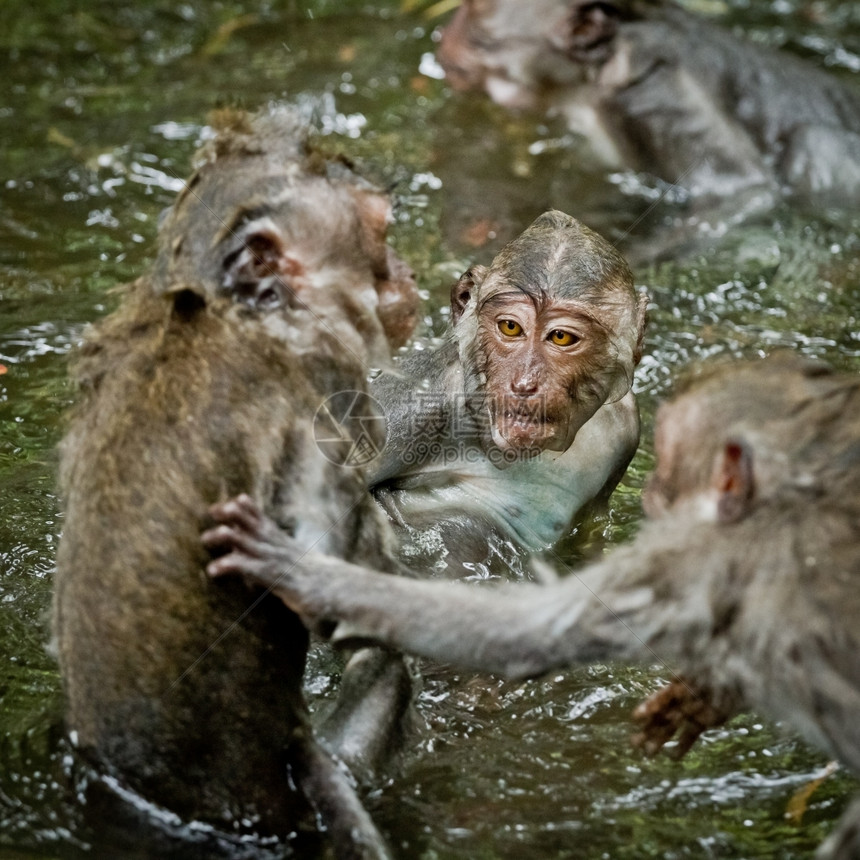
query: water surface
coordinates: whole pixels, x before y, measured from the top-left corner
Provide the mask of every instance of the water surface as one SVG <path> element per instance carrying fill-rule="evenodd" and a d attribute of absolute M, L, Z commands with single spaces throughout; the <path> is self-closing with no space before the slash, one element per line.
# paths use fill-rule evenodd
<path fill-rule="evenodd" d="M 449 284 L 471 261 L 487 262 L 498 247 L 550 205 L 569 211 L 620 243 L 630 231 L 640 238 L 672 210 L 649 177 L 599 173 L 578 139 L 540 116 L 513 117 L 480 97 L 449 92 L 433 61 L 435 20 L 402 11 L 397 3 L 332 0 L 187 3 L 5 0 L 0 43 L 0 188 L 0 649 L 5 657 L 0 676 L 0 857 L 100 856 L 98 829 L 85 826 L 73 789 L 56 667 L 46 648 L 52 567 L 62 523 L 55 487 L 55 449 L 73 393 L 66 381 L 66 360 L 84 325 L 115 306 L 111 288 L 141 274 L 151 258 L 159 213 L 174 197 L 214 107 L 288 102 L 314 114 L 323 133 L 396 191 L 399 212 L 393 241 L 417 271 L 427 299 L 422 338 L 442 332 Z M 823 780 L 799 823 L 785 819 L 788 800 L 826 767 L 824 756 L 754 714 L 707 735 L 683 762 L 644 758 L 629 747 L 629 711 L 671 668 L 592 667 L 518 684 L 428 666 L 420 707 L 431 729 L 366 802 L 400 857 L 809 858 L 857 786 L 843 771 Z M 637 268 L 637 283 L 653 297 L 648 350 L 635 380 L 645 418 L 642 447 L 606 515 L 586 525 L 579 549 L 587 554 L 632 536 L 640 519 L 639 489 L 652 463 L 651 432 L 654 410 L 676 374 L 691 362 L 719 355 L 755 356 L 781 346 L 826 359 L 842 369 L 858 369 L 857 216 L 845 212 L 801 213 L 785 208 L 675 262 Z M 860 18 L 853 3 L 789 1 L 755 4 L 735 1 L 707 7 L 760 41 L 783 45 L 850 79 L 860 76 Z M 336 683 L 321 661 L 308 683 L 315 704 L 324 703 Z"/>

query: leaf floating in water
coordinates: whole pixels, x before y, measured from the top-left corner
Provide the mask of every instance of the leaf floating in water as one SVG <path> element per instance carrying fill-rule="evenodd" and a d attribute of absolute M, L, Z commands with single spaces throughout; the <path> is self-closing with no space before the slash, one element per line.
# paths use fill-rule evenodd
<path fill-rule="evenodd" d="M 71 149 L 75 149 L 77 146 L 76 142 L 53 126 L 48 129 L 47 136 L 48 142 L 62 146 Z"/>
<path fill-rule="evenodd" d="M 793 824 L 799 826 L 807 808 L 810 797 L 821 784 L 839 768 L 837 761 L 831 761 L 824 769 L 821 774 L 800 788 L 789 800 L 784 817 Z"/>
<path fill-rule="evenodd" d="M 339 47 L 337 54 L 339 61 L 346 63 L 350 63 L 354 61 L 357 55 L 357 47 L 353 44 L 347 44 Z"/>
<path fill-rule="evenodd" d="M 411 91 L 417 94 L 422 95 L 427 93 L 429 89 L 428 78 L 421 76 L 414 76 L 409 81 L 409 86 Z"/>
<path fill-rule="evenodd" d="M 456 8 L 461 4 L 461 0 L 440 0 L 425 8 L 422 14 L 426 18 L 431 19 L 442 15 Z M 423 5 L 423 0 L 402 0 L 401 5 L 401 11 L 405 13 L 413 12 Z"/>
<path fill-rule="evenodd" d="M 222 52 L 233 33 L 242 28 L 256 24 L 259 20 L 259 16 L 254 13 L 248 13 L 239 16 L 228 21 L 219 26 L 212 38 L 204 45 L 201 52 L 204 57 L 212 57 Z"/>

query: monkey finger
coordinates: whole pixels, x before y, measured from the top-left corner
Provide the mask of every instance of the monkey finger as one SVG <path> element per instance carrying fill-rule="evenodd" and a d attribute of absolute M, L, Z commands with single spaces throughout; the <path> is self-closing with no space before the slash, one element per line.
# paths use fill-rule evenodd
<path fill-rule="evenodd" d="M 265 584 L 259 581 L 264 565 L 262 561 L 241 552 L 232 551 L 213 560 L 207 565 L 206 570 L 209 577 L 215 579 L 225 576 L 236 575 L 247 577 L 256 584 Z"/>
<path fill-rule="evenodd" d="M 274 594 L 290 608 L 300 614 L 304 608 L 301 601 L 295 597 L 290 587 L 291 581 L 288 574 L 264 559 L 253 558 L 241 552 L 231 552 L 210 562 L 206 569 L 210 578 L 217 579 L 223 576 L 237 575 L 243 578 L 246 585 L 263 589 Z M 314 622 L 311 617 L 303 618 L 303 623 L 311 629 Z"/>
<path fill-rule="evenodd" d="M 255 535 L 242 528 L 229 524 L 223 523 L 203 532 L 201 536 L 202 543 L 210 550 L 229 550 L 238 551 L 254 558 L 261 558 L 260 544 Z"/>
<path fill-rule="evenodd" d="M 676 745 L 669 753 L 670 757 L 676 760 L 681 759 L 692 747 L 704 731 L 704 727 L 696 724 L 686 723 L 682 728 L 678 736 Z"/>
<path fill-rule="evenodd" d="M 202 532 L 200 537 L 201 541 L 206 548 L 212 550 L 216 550 L 229 547 L 230 543 L 229 537 L 231 530 L 226 526 L 218 525 L 207 529 Z"/>
<path fill-rule="evenodd" d="M 225 523 L 235 523 L 250 532 L 258 531 L 263 521 L 263 514 L 254 500 L 248 494 L 242 494 L 226 501 L 217 503 L 210 507 L 209 512 L 216 522 Z"/>

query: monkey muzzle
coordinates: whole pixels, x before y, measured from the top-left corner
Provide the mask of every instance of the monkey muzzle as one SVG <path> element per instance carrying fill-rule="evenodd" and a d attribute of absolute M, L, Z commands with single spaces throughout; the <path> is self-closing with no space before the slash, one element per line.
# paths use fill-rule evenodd
<path fill-rule="evenodd" d="M 502 450 L 514 450 L 533 453 L 548 449 L 561 451 L 562 437 L 566 439 L 567 433 L 566 422 L 559 422 L 552 416 L 547 413 L 545 400 L 539 398 L 533 400 L 511 399 L 498 404 L 490 404 L 491 437 L 494 445 Z"/>

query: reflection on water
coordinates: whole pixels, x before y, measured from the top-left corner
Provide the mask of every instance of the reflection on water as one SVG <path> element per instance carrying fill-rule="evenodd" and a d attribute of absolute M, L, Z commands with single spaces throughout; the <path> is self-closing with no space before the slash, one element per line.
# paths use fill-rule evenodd
<path fill-rule="evenodd" d="M 649 177 L 601 173 L 576 137 L 541 117 L 509 115 L 482 98 L 449 93 L 433 58 L 433 24 L 390 1 L 169 4 L 160 0 L 130 4 L 7 1 L 0 65 L 5 86 L 0 96 L 2 204 L 0 208 L 0 430 L 0 641 L 6 657 L 0 679 L 0 850 L 75 857 L 91 845 L 99 857 L 100 829 L 84 823 L 75 794 L 80 776 L 59 725 L 62 703 L 45 633 L 54 551 L 62 526 L 55 489 L 53 452 L 72 393 L 65 382 L 65 360 L 83 325 L 113 307 L 112 286 L 136 277 L 150 260 L 158 218 L 188 172 L 190 155 L 206 133 L 206 112 L 224 102 L 255 107 L 276 99 L 299 105 L 348 153 L 393 188 L 399 202 L 394 242 L 417 271 L 428 299 L 423 339 L 443 331 L 449 283 L 472 260 L 487 262 L 498 248 L 550 205 L 568 211 L 617 241 L 641 240 L 679 204 Z M 598 666 L 525 683 L 503 682 L 428 666 L 419 706 L 429 728 L 395 775 L 369 795 L 368 806 L 402 857 L 808 857 L 844 807 L 855 782 L 841 771 L 815 790 L 800 825 L 784 819 L 791 794 L 819 775 L 827 762 L 800 742 L 751 714 L 707 735 L 685 760 L 646 759 L 629 748 L 630 710 L 671 668 L 631 669 Z M 628 538 L 640 520 L 639 489 L 652 461 L 650 434 L 654 409 L 680 368 L 710 355 L 755 355 L 779 346 L 797 349 L 851 370 L 858 368 L 858 217 L 849 213 L 797 213 L 785 208 L 718 239 L 707 237 L 681 261 L 639 266 L 636 280 L 653 298 L 649 348 L 636 377 L 645 419 L 642 448 L 608 512 L 586 528 L 585 551 Z M 729 20 L 762 41 L 785 45 L 846 76 L 860 75 L 860 21 L 854 3 L 789 1 L 753 7 L 739 0 L 720 6 Z M 336 689 L 335 672 L 322 654 L 315 654 L 308 686 L 315 708 L 323 708 Z"/>

